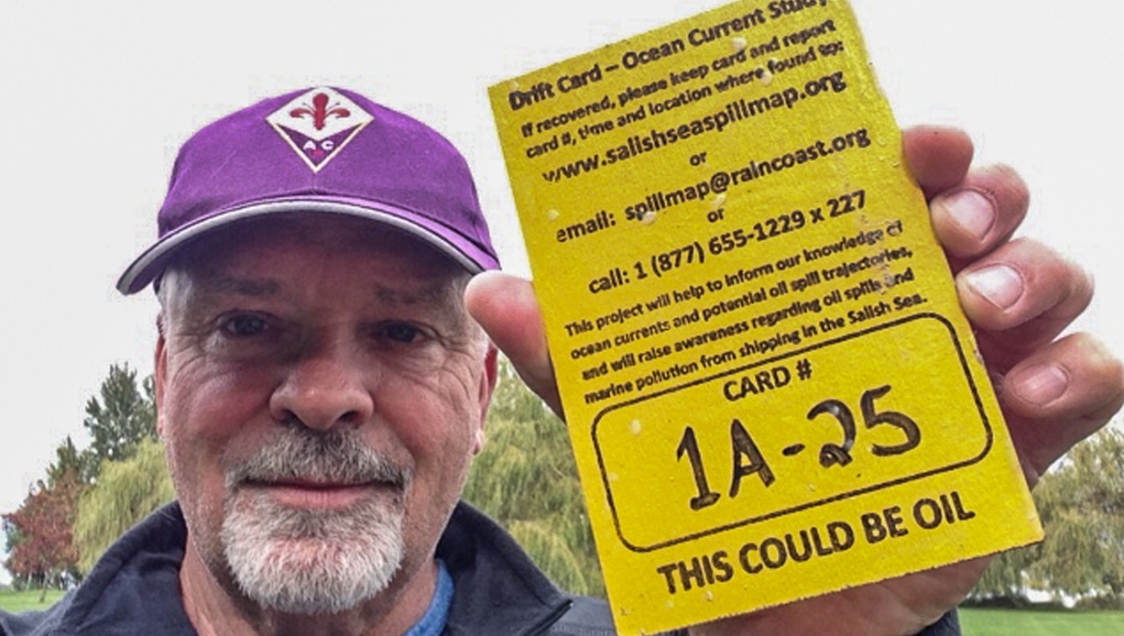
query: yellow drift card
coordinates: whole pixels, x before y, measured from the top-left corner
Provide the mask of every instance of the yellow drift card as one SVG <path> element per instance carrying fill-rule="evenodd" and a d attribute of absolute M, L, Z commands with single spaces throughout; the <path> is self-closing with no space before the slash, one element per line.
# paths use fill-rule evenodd
<path fill-rule="evenodd" d="M 652 633 L 880 580 L 1034 542 L 1042 533 L 991 388 L 960 309 L 944 257 L 931 232 L 925 200 L 903 163 L 899 130 L 874 80 L 852 11 L 842 0 L 759 0 L 732 4 L 491 87 L 490 94 L 531 263 L 568 424 L 617 626 L 623 634 Z"/>

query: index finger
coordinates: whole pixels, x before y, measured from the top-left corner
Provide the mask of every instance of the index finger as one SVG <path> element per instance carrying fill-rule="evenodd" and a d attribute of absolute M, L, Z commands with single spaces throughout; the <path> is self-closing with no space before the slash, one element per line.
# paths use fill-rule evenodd
<path fill-rule="evenodd" d="M 974 152 L 973 144 L 966 133 L 958 129 L 936 126 L 917 126 L 902 131 L 903 153 L 913 175 L 924 193 L 927 200 L 931 200 L 934 196 L 959 184 L 963 181 L 969 170 Z"/>
<path fill-rule="evenodd" d="M 903 152 L 913 174 L 930 204 L 930 216 L 934 232 L 948 255 L 954 272 L 960 270 L 972 260 L 987 254 L 1006 242 L 1025 218 L 1029 205 L 1029 194 L 1026 184 L 1012 168 L 1000 165 L 970 169 L 973 150 L 970 140 L 964 132 L 954 129 L 928 126 L 903 131 Z"/>

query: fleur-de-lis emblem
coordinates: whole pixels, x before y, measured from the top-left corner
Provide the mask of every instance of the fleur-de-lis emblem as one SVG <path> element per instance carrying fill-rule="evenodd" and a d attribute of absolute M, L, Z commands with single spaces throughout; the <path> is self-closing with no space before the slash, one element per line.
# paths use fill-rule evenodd
<path fill-rule="evenodd" d="M 290 111 L 289 116 L 296 118 L 311 117 L 315 130 L 323 130 L 329 116 L 333 116 L 343 119 L 351 116 L 350 110 L 335 104 L 329 104 L 329 96 L 322 92 L 313 96 L 311 107 L 306 103 Z"/>
<path fill-rule="evenodd" d="M 364 107 L 332 87 L 322 86 L 304 91 L 264 118 L 287 144 L 313 172 L 319 172 L 353 140 L 374 118 Z"/>

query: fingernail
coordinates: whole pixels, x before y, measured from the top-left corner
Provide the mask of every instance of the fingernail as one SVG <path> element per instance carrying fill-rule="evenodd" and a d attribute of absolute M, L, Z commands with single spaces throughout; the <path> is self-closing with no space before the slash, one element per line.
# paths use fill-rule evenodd
<path fill-rule="evenodd" d="M 941 198 L 940 202 L 945 208 L 954 221 L 967 233 L 977 240 L 982 240 L 994 225 L 996 215 L 990 200 L 975 190 L 961 190 Z"/>
<path fill-rule="evenodd" d="M 1018 272 L 1006 265 L 995 265 L 965 275 L 965 281 L 975 292 L 997 307 L 1004 310 L 1010 308 L 1021 298 L 1024 288 L 1022 279 Z"/>
<path fill-rule="evenodd" d="M 1061 397 L 1067 390 L 1069 382 L 1069 377 L 1062 369 L 1054 365 L 1037 365 L 1017 372 L 1013 378 L 1009 378 L 1014 393 L 1027 402 L 1041 406 L 1045 406 Z"/>

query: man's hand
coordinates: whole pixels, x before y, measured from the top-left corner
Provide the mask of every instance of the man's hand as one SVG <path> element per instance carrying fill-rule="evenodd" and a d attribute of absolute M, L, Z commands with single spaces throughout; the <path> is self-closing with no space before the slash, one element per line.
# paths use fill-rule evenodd
<path fill-rule="evenodd" d="M 959 299 L 973 326 L 1029 483 L 1033 486 L 1041 474 L 1074 444 L 1098 429 L 1124 404 L 1124 366 L 1102 344 L 1084 333 L 1055 339 L 1089 304 L 1093 287 L 1090 277 L 1078 266 L 1038 242 L 1010 238 L 1026 214 L 1029 196 L 1024 182 L 1008 167 L 988 167 L 969 171 L 973 145 L 962 132 L 928 127 L 905 131 L 903 141 L 906 160 L 929 201 L 933 226 L 954 270 Z M 982 574 L 988 561 L 985 557 L 720 621 L 691 630 L 697 634 L 874 635 L 915 634 L 957 605 Z M 468 310 L 509 358 L 526 383 L 561 416 L 562 412 L 537 303 L 530 283 L 498 272 L 476 276 L 465 293 Z"/>

